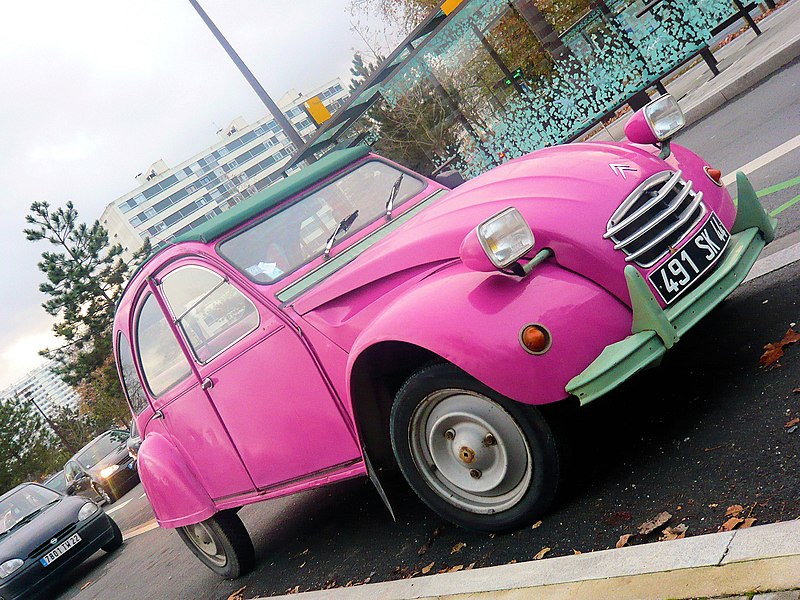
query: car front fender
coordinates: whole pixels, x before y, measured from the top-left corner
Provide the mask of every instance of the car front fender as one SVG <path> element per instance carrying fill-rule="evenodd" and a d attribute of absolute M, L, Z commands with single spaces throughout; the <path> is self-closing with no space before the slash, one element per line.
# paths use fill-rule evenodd
<path fill-rule="evenodd" d="M 552 258 L 524 278 L 469 270 L 461 263 L 454 263 L 430 276 L 384 309 L 357 338 L 348 361 L 348 379 L 352 387 L 354 366 L 361 355 L 375 345 L 387 342 L 402 342 L 425 349 L 456 365 L 491 388 L 519 402 L 537 405 L 555 402 L 567 397 L 566 384 L 589 365 L 610 344 L 621 340 L 631 334 L 631 310 L 612 294 L 587 278 L 560 267 Z M 542 324 L 551 333 L 552 344 L 545 353 L 538 355 L 529 354 L 520 343 L 520 331 L 530 323 Z"/>
<path fill-rule="evenodd" d="M 200 522 L 212 516 L 217 510 L 213 502 L 195 476 L 186 464 L 176 447 L 162 433 L 152 433 L 143 440 L 138 454 L 139 472 L 141 480 L 160 527 L 165 528 L 174 528 Z"/>

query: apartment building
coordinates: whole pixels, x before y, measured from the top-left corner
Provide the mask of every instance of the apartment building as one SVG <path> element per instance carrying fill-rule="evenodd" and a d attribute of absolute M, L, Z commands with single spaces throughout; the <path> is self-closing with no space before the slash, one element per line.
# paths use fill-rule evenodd
<path fill-rule="evenodd" d="M 77 409 L 80 401 L 80 396 L 57 375 L 52 369 L 54 363 L 50 362 L 33 370 L 17 382 L 0 392 L 0 401 L 9 401 L 19 397 L 33 402 L 36 408 L 49 417 L 53 417 L 57 407 L 64 406 Z"/>
<path fill-rule="evenodd" d="M 101 215 L 101 224 L 108 230 L 111 243 L 120 243 L 124 249 L 123 258 L 129 259 L 148 237 L 155 248 L 163 246 L 176 237 L 235 205 L 260 190 L 283 178 L 284 167 L 296 149 L 272 117 L 268 116 L 254 123 L 248 123 L 240 117 L 218 132 L 218 142 L 176 166 L 170 167 L 161 159 L 136 176 L 138 187 L 110 203 Z M 307 140 L 317 128 L 303 108 L 304 101 L 317 95 L 332 114 L 347 100 L 348 92 L 338 78 L 308 93 L 289 90 L 277 103 L 299 134 Z"/>

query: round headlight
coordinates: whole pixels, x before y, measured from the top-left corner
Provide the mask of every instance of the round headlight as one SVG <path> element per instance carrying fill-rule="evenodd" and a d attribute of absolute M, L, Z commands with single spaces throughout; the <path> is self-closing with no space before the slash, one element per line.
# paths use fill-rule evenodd
<path fill-rule="evenodd" d="M 119 465 L 112 465 L 102 469 L 100 472 L 100 476 L 104 478 L 107 478 L 112 474 L 119 469 Z"/>
<path fill-rule="evenodd" d="M 93 502 L 88 502 L 83 505 L 78 514 L 78 520 L 82 521 L 88 518 L 100 510 L 99 506 Z"/>
<path fill-rule="evenodd" d="M 21 559 L 16 558 L 3 562 L 5 563 L 0 564 L 0 579 L 7 577 L 9 575 L 21 567 L 25 562 Z"/>

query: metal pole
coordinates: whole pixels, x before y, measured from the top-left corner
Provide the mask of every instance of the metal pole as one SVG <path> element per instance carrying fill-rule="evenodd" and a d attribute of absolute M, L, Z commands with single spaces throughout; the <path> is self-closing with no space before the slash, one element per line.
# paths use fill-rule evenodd
<path fill-rule="evenodd" d="M 70 454 L 74 454 L 77 452 L 77 448 L 73 447 L 55 424 L 44 412 L 39 406 L 34 397 L 31 395 L 25 398 L 30 401 L 50 428 L 57 436 L 61 441 Z M 20 402 L 20 397 L 18 393 L 15 393 L 15 398 L 19 404 Z"/>
<path fill-rule="evenodd" d="M 189 0 L 189 2 L 207 26 L 248 82 L 292 143 L 299 150 L 304 144 L 303 140 L 283 113 L 274 102 L 217 27 L 196 0 Z M 313 156 L 306 160 L 313 162 Z"/>

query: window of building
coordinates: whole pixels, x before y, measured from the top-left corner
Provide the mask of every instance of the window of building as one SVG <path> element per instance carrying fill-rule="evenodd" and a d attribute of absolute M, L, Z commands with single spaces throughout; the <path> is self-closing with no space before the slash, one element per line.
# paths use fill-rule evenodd
<path fill-rule="evenodd" d="M 143 372 L 148 387 L 154 396 L 160 396 L 173 387 L 188 378 L 192 373 L 188 362 L 172 332 L 154 296 L 150 294 L 145 300 L 137 320 L 136 329 L 136 340 Z"/>
<path fill-rule="evenodd" d="M 180 268 L 166 276 L 162 282 L 163 292 L 171 308 L 176 321 L 183 332 L 194 354 L 200 362 L 207 362 L 257 328 L 259 324 L 259 316 L 255 305 L 233 286 L 217 274 L 206 269 L 193 266 Z"/>

